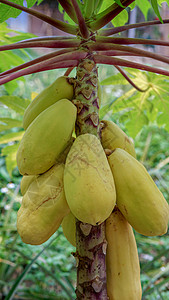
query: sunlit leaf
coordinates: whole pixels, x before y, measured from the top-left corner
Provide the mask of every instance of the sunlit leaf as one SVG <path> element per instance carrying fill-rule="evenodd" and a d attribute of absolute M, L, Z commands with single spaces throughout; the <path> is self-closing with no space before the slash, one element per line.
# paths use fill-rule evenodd
<path fill-rule="evenodd" d="M 129 120 L 126 124 L 126 128 L 128 129 L 129 135 L 133 138 L 135 138 L 138 133 L 140 132 L 143 127 L 143 126 L 148 124 L 148 119 L 144 113 L 143 112 L 139 112 L 135 111 L 134 113 L 130 114 Z"/>
<path fill-rule="evenodd" d="M 4 147 L 1 152 L 1 155 L 4 156 L 5 156 L 6 166 L 7 170 L 10 175 L 11 176 L 13 169 L 17 166 L 16 159 L 16 155 L 19 145 L 19 143 L 16 144 Z"/>
<path fill-rule="evenodd" d="M 136 3 L 139 8 L 143 14 L 146 20 L 147 20 L 147 18 L 148 12 L 151 7 L 150 2 L 147 0 L 136 0 Z"/>
<path fill-rule="evenodd" d="M 128 13 L 125 9 L 121 12 L 111 21 L 114 26 L 120 26 L 125 25 L 128 21 Z"/>
<path fill-rule="evenodd" d="M 24 114 L 25 110 L 30 103 L 30 100 L 26 99 L 23 99 L 19 97 L 15 96 L 8 96 L 4 95 L 6 96 L 1 96 L 0 99 L 0 103 L 2 103 L 8 107 L 12 109 L 18 113 L 20 113 L 22 115 Z"/>
<path fill-rule="evenodd" d="M 22 139 L 24 132 L 25 131 L 20 131 L 18 132 L 14 132 L 6 134 L 4 134 L 4 135 L 0 137 L 0 144 L 4 144 L 14 141 L 18 141 Z"/>
<path fill-rule="evenodd" d="M 153 6 L 154 11 L 161 22 L 162 22 L 162 19 L 159 11 L 158 4 L 157 0 L 150 0 L 151 2 L 152 8 Z"/>
<path fill-rule="evenodd" d="M 7 19 L 11 17 L 15 18 L 22 12 L 19 10 L 4 4 L 0 3 L 0 23 L 6 21 Z M 16 1 L 12 1 L 10 2 L 16 3 L 22 5 L 23 5 L 23 0 L 14 0 Z"/>
<path fill-rule="evenodd" d="M 126 79 L 119 73 L 117 74 L 116 74 L 112 76 L 106 78 L 99 83 L 102 85 L 119 85 L 117 84 L 124 85 L 128 85 L 128 83 Z"/>
<path fill-rule="evenodd" d="M 16 120 L 17 119 L 5 118 L 0 118 L 0 132 L 13 128 L 18 127 L 22 127 L 22 121 Z"/>

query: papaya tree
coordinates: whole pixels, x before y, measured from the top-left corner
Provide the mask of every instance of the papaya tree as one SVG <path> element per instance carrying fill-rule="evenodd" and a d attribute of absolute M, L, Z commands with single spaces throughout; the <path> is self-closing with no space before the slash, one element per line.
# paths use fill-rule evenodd
<path fill-rule="evenodd" d="M 42 48 L 55 49 L 51 52 L 0 73 L 0 84 L 4 85 L 13 80 L 26 75 L 57 69 L 68 68 L 63 77 L 57 79 L 54 83 L 35 98 L 27 108 L 24 115 L 23 126 L 25 132 L 20 143 L 17 153 L 17 164 L 20 172 L 26 180 L 31 175 L 31 179 L 24 192 L 22 183 L 23 202 L 18 214 L 18 231 L 23 241 L 34 245 L 44 243 L 58 228 L 62 222 L 65 233 L 73 223 L 71 232 L 67 236 L 76 246 L 75 258 L 77 263 L 77 280 L 76 295 L 77 299 L 141 299 L 141 289 L 140 285 L 138 255 L 132 227 L 141 234 L 148 236 L 162 235 L 166 233 L 168 220 L 168 204 L 146 170 L 136 159 L 133 143 L 114 123 L 99 119 L 99 112 L 102 99 L 98 77 L 98 65 L 102 64 L 111 66 L 117 69 L 131 85 L 135 89 L 141 92 L 148 91 L 150 85 L 145 89 L 135 84 L 122 67 L 145 71 L 169 77 L 168 69 L 132 61 L 130 57 L 145 57 L 167 65 L 169 61 L 167 56 L 134 47 L 131 45 L 152 45 L 169 46 L 169 42 L 160 40 L 122 37 L 117 35 L 130 29 L 169 23 L 168 19 L 162 20 L 159 13 L 157 0 L 150 0 L 152 6 L 159 19 L 135 24 L 131 24 L 116 26 L 117 17 L 122 18 L 135 6 L 135 0 L 109 1 L 97 0 L 83 1 L 73 0 L 57 1 L 64 11 L 69 22 L 61 21 L 48 16 L 31 8 L 36 1 L 27 1 L 28 7 L 22 6 L 23 1 L 12 2 L 7 0 L 0 0 L 0 16 L 2 21 L 8 19 L 10 9 L 10 16 L 16 16 L 19 12 L 23 11 L 51 25 L 67 34 L 63 36 L 35 37 L 6 44 L 0 45 L 0 51 L 5 51 L 30 48 Z M 125 256 L 122 249 L 118 245 L 123 243 L 127 244 Z M 76 67 L 76 76 L 71 78 L 71 72 Z M 114 26 L 106 27 L 112 21 Z"/>

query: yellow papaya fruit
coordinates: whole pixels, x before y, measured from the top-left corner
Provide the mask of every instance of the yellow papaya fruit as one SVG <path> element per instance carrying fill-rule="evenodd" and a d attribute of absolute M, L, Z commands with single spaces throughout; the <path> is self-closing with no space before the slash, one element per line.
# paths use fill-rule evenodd
<path fill-rule="evenodd" d="M 140 268 L 137 247 L 133 231 L 131 226 L 126 220 L 119 210 L 116 208 L 106 221 L 106 238 L 107 242 L 106 263 L 107 287 L 107 292 L 109 300 L 141 300 L 142 292 L 141 288 L 140 275 Z"/>
<path fill-rule="evenodd" d="M 104 121 L 101 121 L 101 142 L 103 146 L 104 149 L 108 149 L 113 150 L 117 148 L 120 148 L 126 151 L 134 157 L 136 157 L 136 155 L 133 142 L 131 140 L 125 133 L 125 132 L 121 130 L 121 128 L 117 126 L 114 122 L 106 120 L 102 120 Z"/>
<path fill-rule="evenodd" d="M 97 225 L 103 222 L 111 213 L 115 205 L 116 195 L 113 177 L 103 148 L 98 138 L 91 134 L 85 134 L 77 137 L 68 154 L 65 165 L 64 178 L 64 187 L 67 201 L 71 211 L 76 218 L 81 221 L 93 225 Z"/>
<path fill-rule="evenodd" d="M 23 127 L 26 131 L 27 128 L 34 119 L 43 111 L 58 101 L 62 99 L 66 99 L 71 100 L 73 99 L 74 92 L 73 87 L 68 81 L 68 77 L 64 76 L 60 76 L 62 77 L 57 78 L 54 82 L 40 93 L 35 98 L 30 104 L 25 111 L 23 118 Z"/>
<path fill-rule="evenodd" d="M 115 182 L 117 197 L 117 205 L 120 210 L 124 216 L 136 231 L 142 234 L 147 236 L 151 236 L 162 235 L 166 233 L 167 229 L 168 222 L 169 216 L 169 207 L 167 202 L 149 174 L 143 165 L 125 151 L 117 148 L 108 158 L 109 163 L 112 171 Z"/>
<path fill-rule="evenodd" d="M 32 182 L 33 181 L 36 179 L 37 175 L 25 175 L 24 177 L 23 175 L 20 185 L 21 194 L 24 195 L 26 192 L 29 186 Z"/>
<path fill-rule="evenodd" d="M 76 118 L 76 108 L 69 100 L 63 99 L 58 102 L 52 105 L 42 112 L 30 125 L 27 129 L 20 143 L 17 153 L 17 163 L 19 171 L 23 175 L 35 175 L 40 174 L 45 172 L 56 163 L 59 156 L 69 144 L 75 124 Z"/>
<path fill-rule="evenodd" d="M 71 244 L 75 247 L 76 247 L 76 220 L 73 214 L 70 212 L 69 214 L 64 217 L 61 226 L 62 224 L 63 233 L 66 238 L 70 243 Z"/>
<path fill-rule="evenodd" d="M 55 164 L 50 170 L 43 174 L 37 177 L 29 186 L 23 198 L 22 203 L 17 215 L 17 229 L 20 236 L 23 242 L 29 244 L 35 245 L 39 245 L 43 243 L 48 240 L 53 233 L 58 229 L 62 221 L 64 216 L 70 212 L 68 205 L 65 198 L 63 183 L 64 164 Z"/>

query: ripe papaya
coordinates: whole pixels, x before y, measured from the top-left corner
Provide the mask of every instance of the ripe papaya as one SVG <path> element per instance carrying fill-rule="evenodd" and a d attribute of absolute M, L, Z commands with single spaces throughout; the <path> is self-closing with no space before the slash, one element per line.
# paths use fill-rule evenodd
<path fill-rule="evenodd" d="M 29 186 L 32 182 L 33 181 L 34 181 L 37 176 L 38 175 L 28 175 L 26 176 L 27 175 L 23 176 L 21 181 L 20 186 L 21 193 L 23 196 L 26 192 Z"/>
<path fill-rule="evenodd" d="M 67 201 L 71 211 L 76 218 L 81 221 L 93 225 L 97 225 L 103 222 L 111 213 L 115 205 L 116 195 L 114 181 L 105 153 L 99 140 L 97 137 L 91 134 L 85 134 L 77 137 L 68 154 L 65 165 L 64 178 L 64 187 Z"/>
<path fill-rule="evenodd" d="M 113 150 L 117 148 L 120 148 L 126 151 L 134 157 L 136 157 L 136 155 L 133 142 L 131 140 L 125 133 L 125 132 L 121 130 L 121 128 L 117 126 L 114 122 L 106 120 L 102 120 L 104 121 L 101 121 L 101 142 L 103 146 L 104 149 L 108 149 Z"/>
<path fill-rule="evenodd" d="M 112 171 L 115 182 L 117 197 L 117 205 L 120 210 L 124 216 L 136 231 L 142 234 L 147 236 L 151 236 L 162 235 L 166 233 L 167 229 L 168 222 L 169 216 L 169 207 L 167 202 L 149 174 L 143 165 L 125 151 L 117 148 L 108 158 L 109 163 Z"/>
<path fill-rule="evenodd" d="M 131 226 L 126 220 L 119 210 L 116 208 L 106 221 L 106 238 L 107 242 L 106 263 L 107 287 L 107 291 L 109 300 L 141 300 L 142 292 L 141 288 L 140 275 L 140 268 L 137 247 L 133 231 Z"/>
<path fill-rule="evenodd" d="M 26 131 L 27 128 L 34 119 L 43 111 L 56 102 L 62 99 L 67 99 L 72 100 L 74 92 L 73 87 L 68 81 L 68 77 L 64 76 L 60 76 L 62 77 L 57 78 L 54 82 L 40 93 L 35 98 L 30 104 L 25 111 L 23 118 L 23 127 Z"/>
<path fill-rule="evenodd" d="M 61 226 L 62 224 L 63 233 L 66 238 L 70 243 L 71 244 L 75 247 L 76 247 L 76 220 L 73 214 L 70 212 L 69 214 L 64 217 Z"/>
<path fill-rule="evenodd" d="M 64 164 L 56 164 L 49 170 L 43 174 L 37 177 L 29 186 L 23 198 L 22 203 L 17 215 L 17 229 L 20 236 L 23 242 L 29 244 L 35 245 L 39 245 L 43 243 L 48 240 L 53 233 L 58 229 L 62 221 L 64 216 L 70 212 L 70 210 L 66 201 L 64 191 L 63 184 Z"/>
<path fill-rule="evenodd" d="M 76 118 L 76 108 L 69 100 L 63 99 L 58 102 L 52 105 L 42 112 L 30 125 L 27 129 L 20 143 L 17 154 L 17 163 L 19 171 L 23 175 L 35 175 L 40 174 L 45 172 L 56 163 L 59 156 L 69 144 L 75 124 Z"/>

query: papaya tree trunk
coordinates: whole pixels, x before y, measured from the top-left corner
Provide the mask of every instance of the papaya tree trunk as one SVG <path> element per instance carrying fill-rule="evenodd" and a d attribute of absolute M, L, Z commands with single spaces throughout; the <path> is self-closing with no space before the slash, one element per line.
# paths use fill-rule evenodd
<path fill-rule="evenodd" d="M 106 277 L 106 266 L 105 259 L 107 243 L 105 237 L 105 223 L 95 226 L 81 222 L 76 219 L 76 251 L 75 255 L 77 264 L 77 285 L 76 292 L 77 300 L 85 299 L 86 300 L 107 300 Z M 99 138 L 99 110 L 98 87 L 98 70 L 91 54 L 87 54 L 89 55 L 78 64 L 75 83 L 75 98 L 73 102 L 77 107 L 77 113 L 76 132 L 77 136 L 82 134 L 89 133 L 95 135 Z"/>

